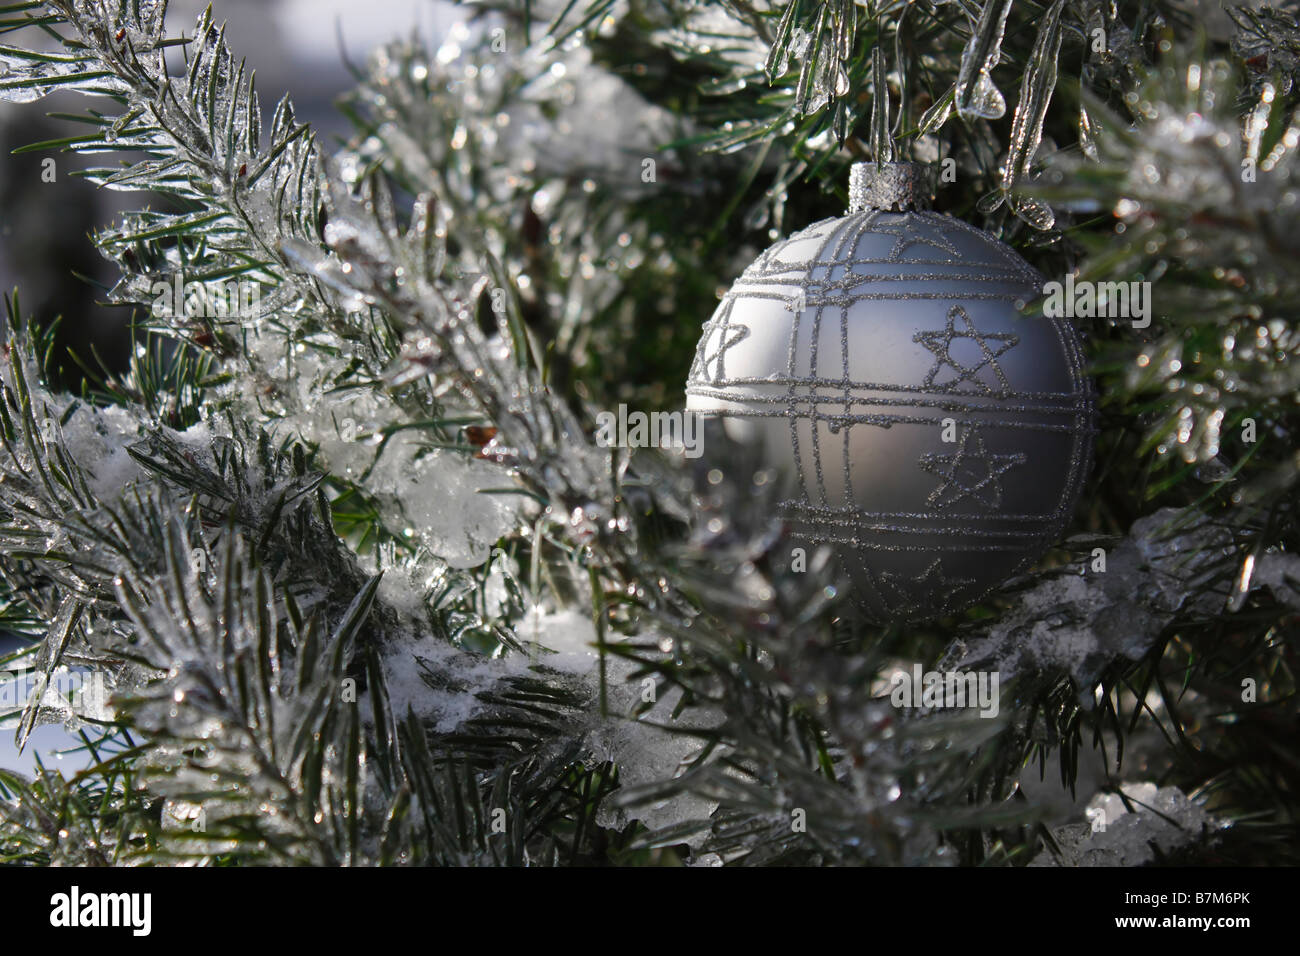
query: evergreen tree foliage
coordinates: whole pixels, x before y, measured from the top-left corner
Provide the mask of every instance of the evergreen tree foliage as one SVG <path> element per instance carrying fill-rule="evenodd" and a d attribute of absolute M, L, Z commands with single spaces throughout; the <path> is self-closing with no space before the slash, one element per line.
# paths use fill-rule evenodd
<path fill-rule="evenodd" d="M 67 137 L 25 149 L 99 157 L 87 180 L 140 195 L 138 208 L 92 239 L 122 273 L 110 299 L 137 308 L 134 359 L 120 376 L 57 350 L 11 295 L 0 372 L 0 627 L 26 641 L 0 664 L 38 689 L 10 715 L 21 743 L 40 722 L 64 722 L 91 755 L 79 771 L 0 772 L 0 860 L 35 864 L 582 865 L 629 864 L 1298 863 L 1297 522 L 1300 277 L 1289 241 L 1300 232 L 1300 25 L 1295 4 L 1217 8 L 1195 0 L 547 0 L 489 0 L 436 49 L 417 37 L 375 51 L 340 104 L 356 133 L 336 150 L 318 142 L 286 96 L 264 115 L 255 80 L 208 11 L 191 29 L 168 18 L 165 0 L 51 0 L 0 5 L 0 99 L 27 104 L 58 90 L 87 95 Z M 676 409 L 701 325 L 738 271 L 779 237 L 844 210 L 849 164 L 863 159 L 924 161 L 939 171 L 936 207 L 1001 236 L 1046 275 L 1152 285 L 1153 321 L 1078 318 L 1102 402 L 1096 465 L 1066 540 L 1037 568 L 962 615 L 923 625 L 862 623 L 829 551 L 791 569 L 768 468 L 715 432 L 707 459 L 600 446 L 593 421 L 601 409 Z M 893 707 L 887 682 L 900 663 L 997 669 L 1004 681 L 999 717 Z M 1100 751 L 1108 770 L 1090 785 L 1129 810 L 1108 832 L 1050 817 L 1042 793 L 1057 789 L 1068 804 Z M 45 692 L 72 673 L 107 693 L 69 703 Z"/>

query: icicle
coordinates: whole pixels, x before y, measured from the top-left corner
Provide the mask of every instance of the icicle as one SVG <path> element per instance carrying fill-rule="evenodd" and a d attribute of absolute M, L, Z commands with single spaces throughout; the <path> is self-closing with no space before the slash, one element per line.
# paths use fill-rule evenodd
<path fill-rule="evenodd" d="M 894 158 L 892 138 L 890 134 L 890 118 L 891 106 L 885 68 L 884 57 L 878 44 L 872 51 L 872 75 L 873 81 L 871 127 L 871 151 L 876 164 L 892 162 Z"/>
<path fill-rule="evenodd" d="M 764 68 L 769 84 L 788 71 L 793 38 L 792 34 L 794 22 L 801 6 L 800 0 L 792 0 L 785 10 L 767 56 Z"/>
<path fill-rule="evenodd" d="M 956 107 L 963 116 L 974 118 L 997 119 L 1005 114 L 1005 100 L 992 81 L 990 74 L 1000 58 L 1000 48 L 1012 0 L 987 0 L 975 28 L 962 55 L 956 86 Z"/>
<path fill-rule="evenodd" d="M 950 89 L 928 108 L 922 116 L 918 126 L 918 137 L 926 135 L 935 131 L 942 127 L 952 113 L 954 102 L 954 91 Z"/>
<path fill-rule="evenodd" d="M 131 93 L 130 88 L 123 80 L 99 70 L 90 70 L 87 61 L 69 58 L 48 62 L 34 62 L 15 69 L 14 63 L 6 63 L 7 69 L 0 77 L 0 101 L 23 103 L 36 101 L 57 90 L 68 89 L 105 95 L 119 95 Z"/>
<path fill-rule="evenodd" d="M 1055 217 L 1050 207 L 1036 199 L 1012 196 L 1011 192 L 1017 181 L 1027 177 L 1030 165 L 1042 139 L 1043 124 L 1056 82 L 1058 56 L 1061 43 L 1060 16 L 1065 0 L 1058 0 L 1047 13 L 1040 28 L 1023 82 L 1018 105 L 1013 121 L 1008 156 L 1003 175 L 1002 189 L 1011 199 L 1012 207 L 1018 215 L 1036 229 L 1048 230 L 1055 224 Z"/>

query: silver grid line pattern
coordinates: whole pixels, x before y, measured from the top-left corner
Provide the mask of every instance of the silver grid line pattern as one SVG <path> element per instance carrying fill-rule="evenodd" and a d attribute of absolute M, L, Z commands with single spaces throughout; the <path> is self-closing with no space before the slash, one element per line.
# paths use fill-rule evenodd
<path fill-rule="evenodd" d="M 861 583 L 867 603 L 877 616 L 909 620 L 969 604 L 1035 559 L 1061 535 L 1090 467 L 1096 405 L 1076 332 L 1064 319 L 1018 317 L 1018 308 L 1041 292 L 1044 279 L 1012 250 L 973 226 L 941 213 L 864 209 L 837 219 L 822 220 L 766 250 L 738 279 L 705 326 L 687 384 L 689 408 L 731 419 L 785 424 L 798 488 L 781 506 L 782 515 L 815 542 L 837 545 Z M 864 465 L 853 441 L 862 429 L 927 428 L 924 451 L 894 463 L 925 495 L 895 508 L 854 472 Z M 865 344 L 881 337 L 879 362 L 910 347 L 910 361 L 928 360 L 928 368 L 910 368 L 912 380 L 884 381 L 853 376 Z M 1059 493 L 1041 507 L 1020 509 L 1012 486 L 1023 488 L 1044 465 L 1059 476 Z M 905 336 L 883 319 L 873 331 L 874 308 L 895 309 L 904 302 L 912 325 Z M 1063 371 L 1048 387 L 1026 385 L 1024 368 L 1039 360 Z M 996 580 L 984 580 L 970 562 L 1003 553 Z M 918 555 L 920 564 L 895 565 L 870 555 Z M 946 426 L 956 433 L 940 445 L 928 436 Z M 928 596 L 902 601 L 909 580 Z M 943 600 L 936 605 L 929 586 L 943 581 Z M 777 360 L 774 335 L 785 335 L 784 356 Z M 1052 330 L 1047 337 L 1027 323 L 1042 323 Z M 1020 329 L 1034 333 L 1034 345 L 1024 342 Z M 755 369 L 755 354 L 767 364 Z M 987 309 L 1001 310 L 991 322 Z"/>

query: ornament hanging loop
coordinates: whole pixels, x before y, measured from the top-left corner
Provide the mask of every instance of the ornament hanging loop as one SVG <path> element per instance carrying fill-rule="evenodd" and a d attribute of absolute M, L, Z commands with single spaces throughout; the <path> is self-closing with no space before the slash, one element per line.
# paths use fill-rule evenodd
<path fill-rule="evenodd" d="M 861 162 L 851 165 L 849 185 L 849 214 L 873 210 L 899 212 L 929 209 L 932 188 L 929 167 L 912 162 Z"/>

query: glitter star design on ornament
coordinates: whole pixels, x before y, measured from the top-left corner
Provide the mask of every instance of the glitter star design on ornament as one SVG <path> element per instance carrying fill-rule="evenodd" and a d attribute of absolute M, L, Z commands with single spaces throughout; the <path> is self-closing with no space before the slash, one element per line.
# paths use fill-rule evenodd
<path fill-rule="evenodd" d="M 996 360 L 1019 343 L 1019 338 L 1012 333 L 979 332 L 962 306 L 954 306 L 948 313 L 945 329 L 914 333 L 913 340 L 923 345 L 934 354 L 936 361 L 925 377 L 923 384 L 926 388 L 938 387 L 948 391 L 956 391 L 961 382 L 967 382 L 979 391 L 990 396 L 1005 397 L 1011 392 L 1010 381 Z M 982 357 L 973 364 L 968 364 L 952 355 L 952 347 L 958 340 L 970 340 L 976 344 Z M 994 388 L 978 376 L 987 367 L 996 379 L 998 387 Z M 936 381 L 946 367 L 956 374 L 956 379 L 942 382 Z M 959 318 L 964 328 L 956 326 Z"/>
<path fill-rule="evenodd" d="M 923 454 L 918 462 L 924 471 L 940 476 L 944 481 L 927 497 L 927 506 L 938 509 L 946 509 L 967 498 L 988 509 L 1000 508 L 1002 493 L 1000 478 L 1014 467 L 1026 463 L 1025 453 L 1003 454 L 990 453 L 977 429 L 970 429 L 960 436 L 955 453 L 948 455 Z"/>
<path fill-rule="evenodd" d="M 902 254 L 909 246 L 921 244 L 936 248 L 947 254 L 950 260 L 961 258 L 961 254 L 939 224 L 924 218 L 909 215 L 902 221 L 888 225 L 872 224 L 871 231 L 876 234 L 894 236 L 895 242 L 885 261 L 890 262 L 903 262 Z M 932 260 L 913 260 L 917 261 L 934 261 Z"/>
<path fill-rule="evenodd" d="M 882 571 L 878 576 L 877 594 L 888 613 L 904 617 L 929 614 L 937 606 L 943 606 L 952 602 L 956 594 L 975 583 L 973 579 L 957 577 L 949 578 L 942 572 L 941 559 L 935 558 L 921 575 L 907 575 L 897 572 Z"/>

